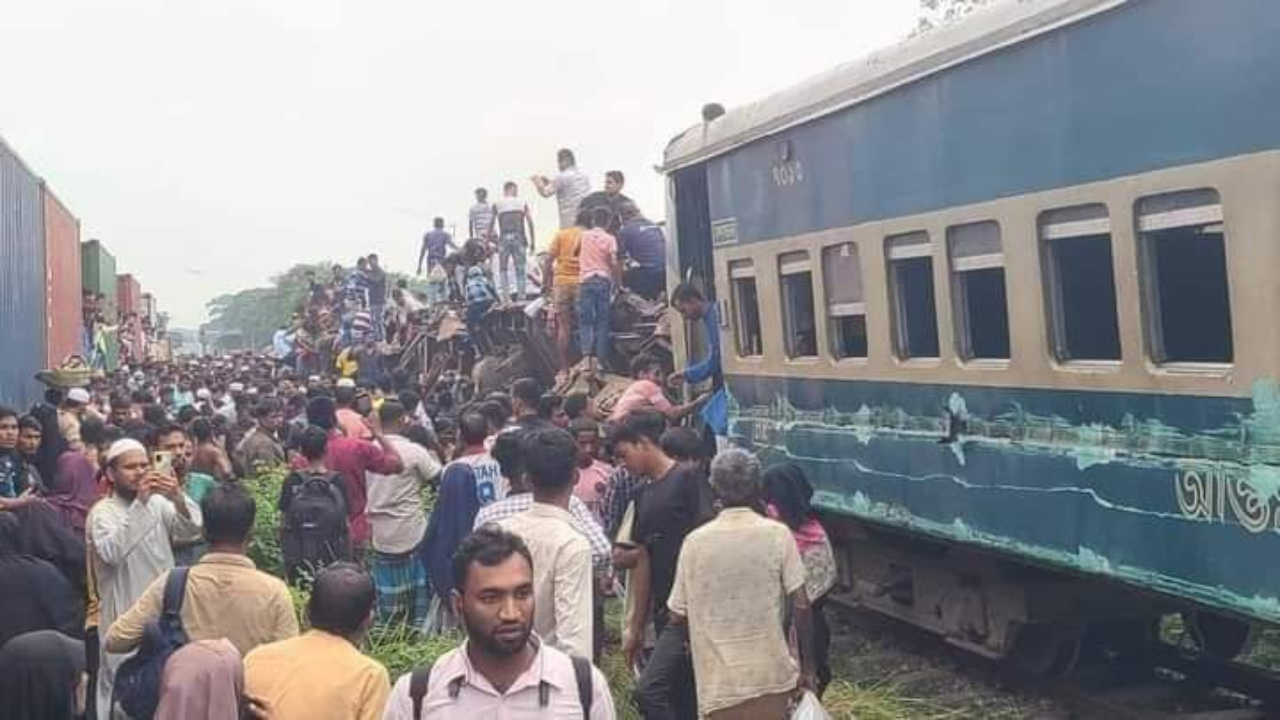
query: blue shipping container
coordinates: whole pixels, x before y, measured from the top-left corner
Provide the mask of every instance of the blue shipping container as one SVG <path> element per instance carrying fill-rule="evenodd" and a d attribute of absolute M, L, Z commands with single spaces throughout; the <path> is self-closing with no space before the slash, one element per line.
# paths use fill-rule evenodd
<path fill-rule="evenodd" d="M 41 396 L 41 389 L 34 376 L 45 364 L 45 255 L 43 237 L 43 216 L 39 180 L 0 138 L 0 403 L 23 410 Z"/>

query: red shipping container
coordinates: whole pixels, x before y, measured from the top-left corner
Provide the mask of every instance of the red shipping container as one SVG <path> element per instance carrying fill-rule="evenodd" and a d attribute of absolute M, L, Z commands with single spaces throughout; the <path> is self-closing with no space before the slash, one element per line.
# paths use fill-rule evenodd
<path fill-rule="evenodd" d="M 46 350 L 48 367 L 56 367 L 70 355 L 83 354 L 82 329 L 82 291 L 80 229 L 79 222 L 43 182 L 41 188 L 43 210 L 46 277 Z"/>
<path fill-rule="evenodd" d="M 118 274 L 117 279 L 117 305 L 119 318 L 123 320 L 129 313 L 140 313 L 142 308 L 141 289 L 139 281 L 130 274 Z"/>

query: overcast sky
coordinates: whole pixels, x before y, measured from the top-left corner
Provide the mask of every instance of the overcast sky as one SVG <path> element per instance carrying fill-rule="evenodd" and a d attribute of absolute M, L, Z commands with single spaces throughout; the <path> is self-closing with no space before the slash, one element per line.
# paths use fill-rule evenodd
<path fill-rule="evenodd" d="M 627 173 L 627 191 L 652 218 L 663 216 L 661 179 L 653 170 L 668 139 L 696 122 L 703 102 L 746 103 L 908 35 L 917 15 L 917 0 L 796 0 L 490 1 L 194 0 L 48 0 L 7 4 L 0 52 L 0 132 L 82 221 L 82 239 L 100 238 L 117 257 L 120 271 L 134 273 L 181 328 L 204 321 L 204 304 L 215 295 L 257 285 L 296 262 L 330 260 L 351 264 L 357 255 L 377 251 L 392 270 L 412 270 L 422 232 L 437 213 L 462 227 L 473 187 L 516 179 L 535 210 L 540 245 L 555 223 L 554 201 L 536 198 L 527 178 L 534 173 L 553 174 L 555 149 L 572 146 L 597 187 L 609 168 Z"/>

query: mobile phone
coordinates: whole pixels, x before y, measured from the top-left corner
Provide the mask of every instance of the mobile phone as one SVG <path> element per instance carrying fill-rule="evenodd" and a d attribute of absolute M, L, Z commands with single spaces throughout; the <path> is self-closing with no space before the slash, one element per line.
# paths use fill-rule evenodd
<path fill-rule="evenodd" d="M 155 471 L 164 475 L 173 475 L 173 469 L 174 453 L 169 451 L 156 451 L 153 457 L 153 466 Z"/>

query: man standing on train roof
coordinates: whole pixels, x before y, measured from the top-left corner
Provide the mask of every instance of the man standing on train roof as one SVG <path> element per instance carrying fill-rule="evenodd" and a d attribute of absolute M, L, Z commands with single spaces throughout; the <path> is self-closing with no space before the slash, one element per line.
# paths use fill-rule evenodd
<path fill-rule="evenodd" d="M 576 165 L 576 159 L 572 150 L 564 148 L 557 151 L 557 160 L 560 173 L 553 180 L 541 175 L 536 175 L 531 178 L 534 185 L 541 196 L 547 198 L 554 196 L 557 198 L 561 229 L 573 227 L 579 210 L 580 203 L 590 192 L 590 181 L 586 174 L 580 171 Z"/>
<path fill-rule="evenodd" d="M 513 181 L 504 182 L 503 196 L 496 201 L 493 207 L 496 214 L 494 221 L 498 228 L 498 293 L 503 302 L 514 298 L 514 302 L 523 302 L 526 297 L 526 270 L 527 258 L 534 245 L 534 228 L 532 216 L 526 203 L 518 197 L 518 185 Z M 515 276 L 513 282 L 509 275 L 509 265 Z"/>
<path fill-rule="evenodd" d="M 486 188 L 481 187 L 474 191 L 476 202 L 470 207 L 469 212 L 468 238 L 478 238 L 487 242 L 491 239 L 494 214 L 494 205 L 488 199 L 488 193 Z"/>
<path fill-rule="evenodd" d="M 672 374 L 668 379 L 669 385 L 676 386 L 683 382 L 691 385 L 711 381 L 713 394 L 701 411 L 701 417 L 715 437 L 717 450 L 724 449 L 728 441 L 728 397 L 724 387 L 721 356 L 720 324 L 716 305 L 708 301 L 700 289 L 690 282 L 683 282 L 674 289 L 671 299 L 672 307 L 683 316 L 686 321 L 702 323 L 708 346 L 708 355 L 702 360 L 688 366 L 685 370 Z"/>
<path fill-rule="evenodd" d="M 417 268 L 417 274 L 421 275 L 423 271 L 423 263 L 425 258 L 428 271 L 444 261 L 450 249 L 455 251 L 459 249 L 450 234 L 444 230 L 445 221 L 441 216 L 433 219 L 433 229 L 427 232 L 423 238 Z"/>

